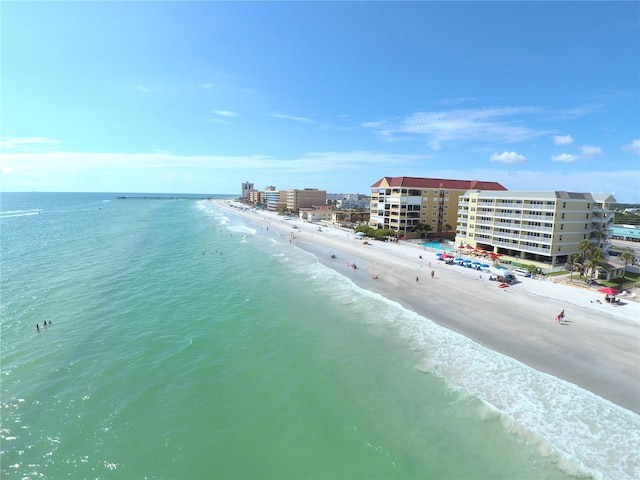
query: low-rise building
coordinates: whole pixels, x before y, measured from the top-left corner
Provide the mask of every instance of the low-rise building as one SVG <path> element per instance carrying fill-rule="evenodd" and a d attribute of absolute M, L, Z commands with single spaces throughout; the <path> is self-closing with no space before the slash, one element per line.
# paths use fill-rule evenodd
<path fill-rule="evenodd" d="M 636 225 L 614 225 L 610 227 L 612 239 L 636 242 L 640 242 L 640 226 Z"/>

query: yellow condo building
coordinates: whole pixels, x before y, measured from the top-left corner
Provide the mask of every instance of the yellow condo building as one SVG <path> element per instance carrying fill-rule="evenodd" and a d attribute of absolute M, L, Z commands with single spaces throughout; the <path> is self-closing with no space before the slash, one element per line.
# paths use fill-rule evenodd
<path fill-rule="evenodd" d="M 432 232 L 455 232 L 458 213 L 458 201 L 461 196 L 471 189 L 482 190 L 503 191 L 507 189 L 496 182 L 477 181 L 408 177 L 384 177 L 371 186 L 370 218 L 369 225 L 374 228 L 381 229 L 389 229 L 404 234 L 415 231 L 418 224 L 427 224 Z"/>
<path fill-rule="evenodd" d="M 570 254 L 579 253 L 578 244 L 586 239 L 601 247 L 605 247 L 607 232 L 613 221 L 613 215 L 609 207 L 616 201 L 613 196 L 561 191 L 492 191 L 470 190 L 459 198 L 455 245 L 462 246 L 467 245 L 511 257 L 556 266 L 568 263 Z"/>

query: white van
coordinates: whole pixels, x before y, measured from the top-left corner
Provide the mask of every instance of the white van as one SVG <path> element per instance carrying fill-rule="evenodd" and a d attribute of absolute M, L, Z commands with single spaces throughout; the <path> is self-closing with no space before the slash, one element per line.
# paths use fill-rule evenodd
<path fill-rule="evenodd" d="M 531 275 L 529 271 L 521 268 L 517 268 L 512 271 L 517 275 L 519 275 L 525 277 L 530 277 Z"/>

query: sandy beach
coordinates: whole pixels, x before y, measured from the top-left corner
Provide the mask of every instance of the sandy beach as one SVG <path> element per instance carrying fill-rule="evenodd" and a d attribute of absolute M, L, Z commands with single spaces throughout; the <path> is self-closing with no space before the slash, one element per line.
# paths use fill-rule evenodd
<path fill-rule="evenodd" d="M 560 283 L 519 277 L 517 283 L 507 288 L 499 288 L 497 282 L 489 280 L 489 274 L 453 265 L 447 265 L 436 256 L 436 251 L 406 242 L 392 243 L 372 241 L 368 245 L 348 231 L 305 222 L 298 219 L 288 220 L 273 213 L 239 209 L 231 202 L 215 201 L 217 207 L 242 216 L 255 225 L 272 227 L 284 241 L 316 255 L 322 263 L 344 275 L 361 287 L 377 293 L 445 327 L 461 334 L 488 348 L 509 356 L 534 368 L 572 383 L 640 415 L 640 302 L 623 296 L 621 305 L 615 306 L 603 302 L 604 296 L 596 291 Z M 566 316 L 562 325 L 556 321 L 557 314 L 564 309 Z"/>

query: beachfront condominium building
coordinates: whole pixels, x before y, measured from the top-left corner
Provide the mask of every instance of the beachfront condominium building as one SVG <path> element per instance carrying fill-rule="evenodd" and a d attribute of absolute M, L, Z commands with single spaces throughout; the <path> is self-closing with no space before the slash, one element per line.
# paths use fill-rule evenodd
<path fill-rule="evenodd" d="M 370 217 L 369 225 L 374 228 L 381 229 L 389 229 L 404 234 L 415 231 L 419 224 L 428 225 L 430 231 L 441 232 L 455 231 L 458 212 L 458 199 L 469 189 L 503 191 L 507 189 L 496 182 L 407 177 L 384 177 L 371 186 Z"/>
<path fill-rule="evenodd" d="M 272 211 L 278 211 L 282 208 L 281 193 L 277 190 L 275 186 L 267 186 L 261 193 L 261 203 L 267 210 Z"/>
<path fill-rule="evenodd" d="M 553 266 L 567 264 L 571 254 L 579 253 L 578 244 L 586 238 L 599 247 L 606 248 L 607 232 L 612 224 L 614 216 L 610 208 L 615 201 L 614 196 L 560 191 L 490 191 L 470 190 L 460 197 L 456 234 L 456 245 L 467 245 L 500 254 Z"/>
<path fill-rule="evenodd" d="M 322 206 L 327 204 L 327 195 L 325 190 L 320 190 L 312 188 L 306 188 L 304 189 L 294 189 L 286 190 L 286 209 L 292 212 L 297 212 L 302 208 L 309 208 L 315 206 Z"/>
<path fill-rule="evenodd" d="M 244 182 L 241 184 L 242 192 L 242 199 L 249 199 L 250 197 L 250 193 L 255 190 L 254 189 L 254 185 L 253 183 L 246 181 L 248 182 Z"/>

